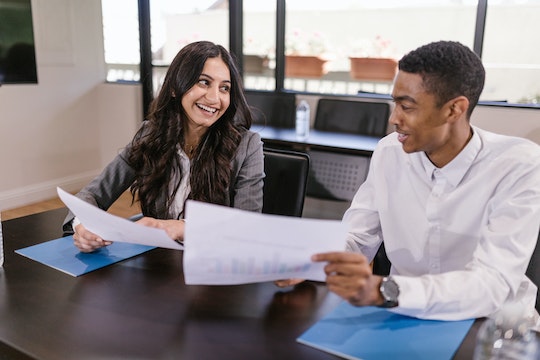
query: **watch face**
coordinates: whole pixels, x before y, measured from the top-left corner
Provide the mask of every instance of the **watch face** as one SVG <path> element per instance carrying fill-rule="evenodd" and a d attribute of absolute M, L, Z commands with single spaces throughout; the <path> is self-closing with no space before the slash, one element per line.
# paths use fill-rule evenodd
<path fill-rule="evenodd" d="M 399 288 L 397 284 L 394 280 L 388 278 L 387 277 L 385 282 L 384 280 L 383 287 L 383 295 L 387 300 L 391 300 L 396 301 L 399 294 Z"/>
<path fill-rule="evenodd" d="M 381 293 L 385 300 L 385 302 L 380 306 L 387 308 L 391 307 L 395 307 L 398 305 L 399 287 L 393 279 L 389 277 L 385 277 L 382 282 L 380 288 Z"/>

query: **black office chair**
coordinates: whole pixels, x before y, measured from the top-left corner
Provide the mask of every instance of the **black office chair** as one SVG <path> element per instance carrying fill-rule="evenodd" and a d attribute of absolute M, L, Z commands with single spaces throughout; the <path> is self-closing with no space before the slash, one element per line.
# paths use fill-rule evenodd
<path fill-rule="evenodd" d="M 389 102 L 361 101 L 327 98 L 320 98 L 318 102 L 315 116 L 314 129 L 324 131 L 365 135 L 380 137 L 384 137 L 387 133 L 388 121 L 390 113 L 390 106 Z"/>
<path fill-rule="evenodd" d="M 389 275 L 391 266 L 391 263 L 388 258 L 385 250 L 384 243 L 381 244 L 373 260 L 372 267 L 373 274 L 383 276 Z"/>
<path fill-rule="evenodd" d="M 251 110 L 254 124 L 264 125 L 282 128 L 294 128 L 295 124 L 296 102 L 296 97 L 294 93 L 283 93 L 249 90 L 245 91 L 246 98 Z"/>
<path fill-rule="evenodd" d="M 371 136 L 381 138 L 386 135 L 391 105 L 386 101 L 362 101 L 349 97 L 348 99 L 330 98 L 322 98 L 318 100 L 314 124 L 314 131 L 329 132 Z M 322 199 L 344 201 L 351 201 L 360 185 L 365 181 L 369 166 L 369 157 L 333 152 L 317 150 L 309 150 L 311 162 L 311 172 L 308 184 L 307 196 Z"/>
<path fill-rule="evenodd" d="M 526 273 L 527 277 L 540 289 L 540 245 L 539 247 L 540 239 L 540 231 L 539 234 L 535 249 L 530 260 Z M 540 294 L 537 292 L 536 305 L 536 310 L 540 312 Z"/>
<path fill-rule="evenodd" d="M 263 195 L 263 206 L 262 213 L 271 214 L 301 217 L 302 215 L 309 171 L 309 156 L 305 153 L 283 150 L 264 148 L 264 168 L 266 176 L 264 180 Z"/>

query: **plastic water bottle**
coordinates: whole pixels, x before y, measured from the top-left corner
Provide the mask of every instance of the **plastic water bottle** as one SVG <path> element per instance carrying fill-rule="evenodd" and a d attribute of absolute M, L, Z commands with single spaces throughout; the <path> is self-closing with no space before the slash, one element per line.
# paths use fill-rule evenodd
<path fill-rule="evenodd" d="M 306 100 L 301 100 L 296 109 L 296 136 L 298 140 L 304 140 L 309 137 L 310 121 L 310 110 L 309 105 Z"/>
<path fill-rule="evenodd" d="M 2 227 L 1 220 L 1 214 L 0 217 L 0 267 L 2 267 L 4 262 L 4 258 L 3 243 Z"/>
<path fill-rule="evenodd" d="M 474 360 L 493 360 L 497 359 L 514 360 L 538 359 L 538 347 L 535 334 L 530 328 L 534 325 L 532 319 L 525 317 L 521 308 L 517 306 L 513 305 L 502 309 L 498 313 L 487 319 L 481 326 L 478 332 L 474 355 Z"/>

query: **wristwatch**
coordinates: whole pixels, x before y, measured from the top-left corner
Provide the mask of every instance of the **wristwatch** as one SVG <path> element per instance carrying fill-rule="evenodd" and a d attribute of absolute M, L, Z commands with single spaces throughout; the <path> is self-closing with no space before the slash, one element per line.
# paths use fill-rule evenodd
<path fill-rule="evenodd" d="M 384 303 L 380 307 L 386 308 L 390 308 L 398 306 L 399 287 L 398 285 L 391 276 L 387 276 L 389 277 L 384 277 L 382 281 L 379 289 L 384 299 Z"/>

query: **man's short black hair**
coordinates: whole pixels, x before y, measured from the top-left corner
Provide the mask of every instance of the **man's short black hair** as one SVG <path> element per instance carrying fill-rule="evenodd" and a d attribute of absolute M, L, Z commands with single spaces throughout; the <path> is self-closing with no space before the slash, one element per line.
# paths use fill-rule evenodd
<path fill-rule="evenodd" d="M 468 98 L 470 104 L 467 113 L 468 119 L 477 104 L 485 82 L 485 70 L 480 58 L 471 50 L 459 42 L 451 41 L 437 41 L 420 47 L 406 54 L 399 62 L 399 70 L 410 73 L 421 75 L 426 92 L 436 95 L 438 107 L 458 96 L 464 96 Z"/>

